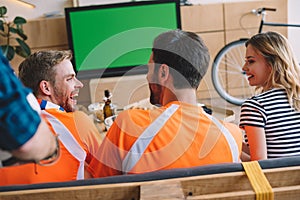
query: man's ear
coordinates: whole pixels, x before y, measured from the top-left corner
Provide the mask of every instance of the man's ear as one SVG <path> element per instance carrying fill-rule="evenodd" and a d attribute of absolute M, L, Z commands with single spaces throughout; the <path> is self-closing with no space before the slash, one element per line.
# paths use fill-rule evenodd
<path fill-rule="evenodd" d="M 158 73 L 159 76 L 159 80 L 162 82 L 166 82 L 164 81 L 168 80 L 170 74 L 169 67 L 169 66 L 165 64 L 161 64 L 163 65 L 160 65 Z"/>
<path fill-rule="evenodd" d="M 42 80 L 39 85 L 40 91 L 46 95 L 51 95 L 51 90 L 50 83 L 48 81 Z"/>

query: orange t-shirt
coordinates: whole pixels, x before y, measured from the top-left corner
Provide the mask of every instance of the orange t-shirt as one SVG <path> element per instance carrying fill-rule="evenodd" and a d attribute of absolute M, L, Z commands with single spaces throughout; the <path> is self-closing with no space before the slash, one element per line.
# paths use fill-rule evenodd
<path fill-rule="evenodd" d="M 166 106 L 153 110 L 138 110 L 140 109 L 127 110 L 119 114 L 115 121 L 109 130 L 95 158 L 91 160 L 89 171 L 95 177 L 102 177 L 123 174 L 122 169 L 122 163 L 127 153 L 137 139 L 152 122 L 160 115 L 172 104 L 178 104 L 179 108 L 167 121 L 159 131 L 145 150 L 141 158 L 129 173 L 141 173 L 165 169 L 180 168 L 220 163 L 233 162 L 231 150 L 226 139 L 219 129 L 207 116 L 201 107 L 179 102 L 172 102 Z M 220 121 L 229 131 L 236 142 L 240 156 L 242 143 L 242 133 L 238 126 L 231 123 L 227 123 Z"/>
<path fill-rule="evenodd" d="M 42 166 L 35 164 L 31 163 L 17 166 L 12 166 L 0 168 L 0 185 L 31 184 L 35 183 L 56 182 L 75 180 L 77 179 L 77 175 L 79 168 L 80 163 L 69 151 L 60 141 L 60 156 L 58 160 L 54 163 L 50 165 L 46 166 Z M 58 119 L 62 123 L 66 126 L 78 143 L 87 154 L 85 162 L 88 166 L 95 153 L 99 148 L 102 141 L 99 133 L 97 129 L 93 123 L 86 114 L 80 111 L 71 112 L 67 112 L 59 110 L 55 108 L 47 109 L 45 110 Z M 48 123 L 51 128 L 53 127 Z M 58 134 L 63 134 L 61 133 L 55 133 Z"/>

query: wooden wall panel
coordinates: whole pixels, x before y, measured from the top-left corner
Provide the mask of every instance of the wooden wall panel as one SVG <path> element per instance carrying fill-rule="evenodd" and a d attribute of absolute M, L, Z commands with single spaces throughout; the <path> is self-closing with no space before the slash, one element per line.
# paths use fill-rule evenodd
<path fill-rule="evenodd" d="M 259 17 L 247 14 L 253 9 L 263 6 L 268 7 L 274 7 L 279 10 L 275 13 L 270 13 L 267 17 L 268 21 L 281 22 L 287 22 L 287 0 L 262 0 L 258 1 L 233 3 L 208 4 L 188 6 L 182 6 L 181 11 L 182 29 L 195 32 L 202 37 L 210 50 L 211 58 L 210 66 L 207 73 L 198 90 L 198 96 L 199 100 L 208 100 L 219 97 L 213 87 L 211 79 L 211 64 L 215 56 L 218 52 L 225 44 L 242 37 L 249 37 L 256 33 L 259 22 Z M 86 106 L 96 101 L 102 101 L 103 90 L 108 89 L 115 91 L 114 98 L 114 102 L 122 104 L 138 101 L 149 96 L 149 91 L 147 85 L 146 79 L 139 77 L 138 79 L 134 76 L 123 77 L 122 84 L 114 78 L 100 80 L 83 80 L 85 87 L 82 89 L 78 100 L 80 104 Z M 65 18 L 52 18 L 50 19 L 39 19 L 30 21 L 24 26 L 25 32 L 28 36 L 28 42 L 33 52 L 44 49 L 68 49 L 68 45 L 65 21 Z M 23 58 L 17 56 L 11 63 L 12 67 L 17 71 L 17 67 Z M 277 30 L 287 36 L 287 30 L 275 28 L 271 27 L 264 30 Z M 247 27 L 247 31 L 243 30 L 238 21 L 243 15 L 242 24 Z M 126 88 L 134 87 L 129 93 Z M 122 98 L 129 94 L 132 96 L 124 98 Z"/>
<path fill-rule="evenodd" d="M 226 30 L 241 29 L 240 20 L 242 16 L 242 18 L 241 22 L 245 28 L 249 28 L 258 27 L 260 22 L 260 17 L 257 16 L 251 13 L 251 9 L 256 9 L 262 7 L 266 7 L 275 8 L 278 10 L 275 12 L 268 12 L 268 14 L 266 18 L 268 21 L 287 23 L 287 1 L 285 0 L 268 0 L 266 1 L 257 1 L 241 3 L 228 3 L 224 4 L 224 10 L 225 28 Z"/>
<path fill-rule="evenodd" d="M 203 80 L 202 80 L 198 89 L 199 98 L 203 99 L 207 99 L 215 97 L 217 97 L 217 94 L 214 89 L 213 86 L 211 78 L 211 71 L 213 60 L 216 55 L 221 48 L 225 45 L 224 36 L 224 32 L 214 32 L 212 33 L 199 33 L 200 37 L 204 40 L 206 44 L 209 49 L 211 58 L 210 57 L 210 62 L 208 70 Z"/>
<path fill-rule="evenodd" d="M 68 49 L 68 43 L 66 30 L 65 17 L 59 18 L 41 19 L 28 21 L 24 26 L 24 31 L 28 37 L 27 43 L 30 47 L 32 52 L 35 52 L 39 50 L 53 49 L 62 50 Z M 25 59 L 17 55 L 10 63 L 13 68 L 17 74 L 19 64 Z"/>
<path fill-rule="evenodd" d="M 248 32 L 245 31 L 240 29 L 238 30 L 229 30 L 225 32 L 226 36 L 226 43 L 229 43 L 240 38 L 249 38 L 255 34 L 257 33 L 257 29 L 253 28 L 255 29 L 248 29 Z M 270 30 L 279 32 L 285 36 L 287 36 L 287 29 L 284 27 L 267 27 L 263 30 L 265 31 L 269 31 Z"/>
<path fill-rule="evenodd" d="M 181 13 L 182 29 L 184 30 L 196 32 L 222 31 L 224 30 L 223 15 L 223 5 L 221 4 L 209 4 L 205 5 L 183 6 L 181 8 Z"/>
<path fill-rule="evenodd" d="M 31 36 L 28 39 L 28 44 L 33 48 L 37 48 L 61 46 L 66 46 L 68 45 L 66 29 L 66 25 L 65 18 L 51 18 L 47 19 L 43 19 L 30 21 L 24 26 L 24 32 Z"/>

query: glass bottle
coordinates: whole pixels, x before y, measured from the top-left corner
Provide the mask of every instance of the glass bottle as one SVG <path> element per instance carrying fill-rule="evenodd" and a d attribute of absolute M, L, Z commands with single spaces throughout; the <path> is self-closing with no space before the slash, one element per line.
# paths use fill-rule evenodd
<path fill-rule="evenodd" d="M 103 107 L 103 111 L 104 119 L 106 119 L 106 118 L 114 115 L 115 114 L 114 111 L 111 101 L 112 94 L 108 91 L 110 90 L 105 90 L 104 93 L 104 98 L 103 96 L 104 103 L 105 103 Z"/>

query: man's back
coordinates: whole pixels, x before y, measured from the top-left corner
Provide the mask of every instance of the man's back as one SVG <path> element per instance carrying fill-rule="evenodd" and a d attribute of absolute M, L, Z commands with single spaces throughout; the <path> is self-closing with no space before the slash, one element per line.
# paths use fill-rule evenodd
<path fill-rule="evenodd" d="M 112 127 L 110 129 L 97 155 L 97 160 L 93 160 L 90 165 L 97 170 L 92 172 L 93 176 L 97 177 L 108 176 L 126 173 L 141 173 L 165 169 L 190 167 L 211 164 L 238 161 L 241 152 L 242 136 L 240 129 L 235 125 L 227 123 L 213 122 L 210 116 L 204 112 L 202 108 L 189 104 L 176 102 L 172 102 L 164 107 L 154 110 L 147 111 L 134 109 L 123 112 L 119 115 Z M 164 119 L 164 114 L 173 104 L 176 110 Z M 230 132 L 227 136 L 224 132 L 224 127 Z M 220 124 L 221 124 L 223 131 L 220 131 Z M 235 154 L 231 153 L 236 150 Z"/>
<path fill-rule="evenodd" d="M 150 92 L 150 103 L 154 105 L 161 105 L 159 109 L 151 111 L 131 110 L 123 112 L 118 116 L 108 132 L 97 154 L 97 159 L 91 160 L 91 166 L 95 170 L 90 170 L 91 174 L 95 177 L 107 176 L 128 173 L 140 173 L 158 170 L 185 167 L 190 167 L 208 164 L 230 162 L 238 162 L 241 151 L 242 139 L 242 134 L 240 129 L 234 125 L 226 124 L 226 127 L 219 121 L 206 114 L 197 102 L 197 89 L 209 66 L 209 52 L 204 42 L 197 34 L 180 30 L 171 30 L 160 34 L 154 39 L 152 51 L 149 57 L 147 79 Z"/>

